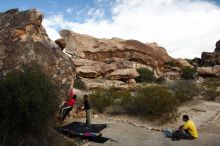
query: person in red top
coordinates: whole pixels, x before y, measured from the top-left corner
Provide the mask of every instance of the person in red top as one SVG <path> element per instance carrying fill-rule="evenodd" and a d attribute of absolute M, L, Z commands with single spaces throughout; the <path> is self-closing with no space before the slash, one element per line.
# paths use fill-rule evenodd
<path fill-rule="evenodd" d="M 66 117 L 72 109 L 74 104 L 76 103 L 77 96 L 75 95 L 74 94 L 73 87 L 74 81 L 72 78 L 71 86 L 69 91 L 69 95 L 68 93 L 70 99 L 69 100 L 69 101 L 64 103 L 64 105 L 61 109 L 60 112 L 60 116 L 63 122 L 63 119 L 64 121 Z"/>

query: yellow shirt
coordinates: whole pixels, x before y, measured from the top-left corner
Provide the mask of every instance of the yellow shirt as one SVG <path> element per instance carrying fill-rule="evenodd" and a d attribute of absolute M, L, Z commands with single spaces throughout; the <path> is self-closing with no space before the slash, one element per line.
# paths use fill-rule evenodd
<path fill-rule="evenodd" d="M 198 138 L 198 133 L 195 125 L 193 121 L 189 120 L 183 125 L 183 128 L 187 130 L 193 137 Z"/>

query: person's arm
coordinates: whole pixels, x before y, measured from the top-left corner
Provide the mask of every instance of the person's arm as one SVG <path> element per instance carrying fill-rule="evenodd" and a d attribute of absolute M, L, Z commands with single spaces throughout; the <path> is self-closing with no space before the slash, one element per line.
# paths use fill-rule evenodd
<path fill-rule="evenodd" d="M 74 94 L 73 87 L 74 83 L 74 79 L 72 78 L 70 87 L 69 92 L 69 96 L 71 99 Z"/>
<path fill-rule="evenodd" d="M 84 105 L 79 108 L 82 110 L 84 110 L 85 106 Z"/>
<path fill-rule="evenodd" d="M 84 110 L 85 108 L 85 101 L 83 101 L 83 103 L 80 107 L 81 110 Z"/>
<path fill-rule="evenodd" d="M 183 130 L 183 126 L 185 125 L 182 125 L 177 129 L 182 130 Z"/>
<path fill-rule="evenodd" d="M 72 89 L 74 84 L 74 79 L 72 77 L 70 89 Z"/>

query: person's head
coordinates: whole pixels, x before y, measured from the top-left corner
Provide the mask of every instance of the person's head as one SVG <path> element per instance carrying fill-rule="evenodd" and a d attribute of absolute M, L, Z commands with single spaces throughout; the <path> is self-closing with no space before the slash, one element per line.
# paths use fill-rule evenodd
<path fill-rule="evenodd" d="M 189 120 L 189 116 L 187 115 L 183 115 L 182 118 L 183 121 L 186 122 Z"/>
<path fill-rule="evenodd" d="M 83 99 L 84 97 L 84 100 L 86 100 L 88 99 L 88 95 L 84 95 Z"/>
<path fill-rule="evenodd" d="M 76 100 L 77 99 L 77 95 L 73 95 L 72 98 Z"/>

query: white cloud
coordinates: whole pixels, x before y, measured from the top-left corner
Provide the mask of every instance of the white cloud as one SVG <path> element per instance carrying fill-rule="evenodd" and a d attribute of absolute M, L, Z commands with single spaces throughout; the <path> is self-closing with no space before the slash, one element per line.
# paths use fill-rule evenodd
<path fill-rule="evenodd" d="M 147 0 L 117 0 L 117 2 L 111 10 L 113 15 L 112 21 L 108 21 L 108 19 L 96 19 L 98 15 L 103 16 L 101 9 L 97 11 L 97 15 L 92 15 L 91 18 L 82 23 L 73 22 L 65 20 L 62 15 L 56 15 L 45 19 L 43 24 L 46 28 L 49 35 L 52 39 L 56 39 L 59 36 L 56 30 L 63 29 L 70 29 L 77 32 L 91 35 L 96 37 L 103 38 L 120 37 L 126 39 L 135 39 L 144 42 L 156 42 L 160 45 L 166 48 L 169 54 L 174 57 L 189 58 L 200 57 L 202 51 L 213 51 L 215 46 L 215 42 L 220 39 L 220 8 L 210 1 L 198 0 L 153 0 L 155 1 Z"/>
<path fill-rule="evenodd" d="M 93 7 L 92 9 L 90 9 L 87 13 L 87 15 L 92 15 L 95 10 Z"/>
<path fill-rule="evenodd" d="M 90 9 L 87 13 L 87 14 L 90 18 L 90 22 L 92 19 L 93 21 L 102 19 L 104 16 L 104 9 L 95 9 L 94 8 Z"/>
<path fill-rule="evenodd" d="M 68 13 L 72 13 L 73 12 L 72 8 L 67 8 L 66 11 Z"/>

